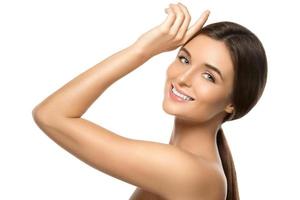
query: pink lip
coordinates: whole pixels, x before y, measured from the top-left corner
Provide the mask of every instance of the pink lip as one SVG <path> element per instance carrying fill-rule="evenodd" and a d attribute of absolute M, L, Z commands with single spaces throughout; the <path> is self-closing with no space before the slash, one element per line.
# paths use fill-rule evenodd
<path fill-rule="evenodd" d="M 182 99 L 174 94 L 173 95 L 172 89 L 174 86 L 175 85 L 171 84 L 170 85 L 169 93 L 168 93 L 170 98 L 175 101 L 178 102 L 189 102 L 191 101 L 187 101 Z M 179 90 L 177 90 L 177 89 L 175 86 L 176 90 L 185 95 L 190 96 L 186 94 Z M 194 100 L 194 99 L 192 96 L 193 100 Z"/>
<path fill-rule="evenodd" d="M 181 90 L 176 86 L 172 83 L 171 84 L 171 90 L 173 86 L 174 87 L 175 87 L 177 91 L 184 95 L 188 96 L 194 99 L 193 97 L 187 94 Z"/>

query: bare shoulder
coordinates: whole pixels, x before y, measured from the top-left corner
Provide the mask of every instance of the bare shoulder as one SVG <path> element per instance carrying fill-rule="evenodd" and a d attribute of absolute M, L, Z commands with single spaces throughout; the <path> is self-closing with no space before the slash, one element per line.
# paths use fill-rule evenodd
<path fill-rule="evenodd" d="M 200 198 L 207 199 L 226 199 L 227 187 L 227 180 L 222 167 L 220 164 L 208 161 L 199 157 L 195 157 L 195 161 L 196 163 L 194 171 L 191 174 L 190 179 L 190 183 L 189 187 L 185 187 L 187 191 L 183 191 L 183 195 L 187 195 L 189 194 L 193 195 L 189 198 L 194 199 Z"/>
<path fill-rule="evenodd" d="M 35 115 L 35 120 L 43 131 L 58 144 L 81 160 L 95 168 L 109 175 L 150 192 L 164 197 L 168 197 L 175 194 L 182 195 L 198 194 L 199 190 L 204 191 L 209 186 L 213 192 L 215 189 L 214 185 L 218 182 L 216 177 L 216 172 L 212 166 L 200 160 L 196 160 L 195 157 L 171 145 L 152 141 L 139 140 L 128 138 L 107 129 L 99 124 L 94 123 L 84 118 L 74 118 L 54 117 L 50 119 L 45 118 L 43 112 Z"/>
<path fill-rule="evenodd" d="M 226 190 L 227 192 L 226 178 L 223 172 L 223 170 L 218 164 L 210 163 L 202 159 L 195 156 L 193 161 L 195 161 L 193 166 L 190 165 L 190 170 L 185 172 L 186 176 L 185 181 L 178 179 L 174 177 L 173 181 L 179 183 L 177 184 L 181 186 L 177 190 L 170 194 L 164 196 L 148 191 L 143 188 L 137 188 L 133 193 L 130 198 L 130 200 L 144 200 L 148 199 L 155 200 L 169 200 L 196 199 L 226 199 Z"/>

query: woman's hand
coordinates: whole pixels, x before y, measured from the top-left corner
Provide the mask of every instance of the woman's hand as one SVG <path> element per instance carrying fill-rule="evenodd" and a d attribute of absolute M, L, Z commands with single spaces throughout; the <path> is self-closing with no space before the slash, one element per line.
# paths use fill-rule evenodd
<path fill-rule="evenodd" d="M 190 29 L 188 29 L 191 18 L 187 9 L 183 4 L 179 3 L 175 4 L 169 4 L 169 8 L 166 8 L 165 11 L 168 15 L 163 23 L 153 28 L 147 32 L 141 35 L 134 44 L 134 46 L 142 50 L 144 54 L 146 54 L 150 57 L 154 56 L 160 53 L 173 50 L 182 45 L 192 36 L 203 27 L 209 15 L 209 10 L 206 10 Z"/>

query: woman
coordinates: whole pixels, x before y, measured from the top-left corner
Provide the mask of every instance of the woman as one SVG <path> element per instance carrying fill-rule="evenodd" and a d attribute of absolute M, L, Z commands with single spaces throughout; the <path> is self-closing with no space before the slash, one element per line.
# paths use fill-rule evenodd
<path fill-rule="evenodd" d="M 222 22 L 211 24 L 202 28 L 209 15 L 209 11 L 205 11 L 192 27 L 188 29 L 190 21 L 190 16 L 186 7 L 182 3 L 172 4 L 165 10 L 168 15 L 164 22 L 142 35 L 130 46 L 116 53 L 79 75 L 48 97 L 33 109 L 33 117 L 38 126 L 53 140 L 62 147 L 86 163 L 103 172 L 138 187 L 130 199 L 134 200 L 153 199 L 184 200 L 235 200 L 239 199 L 237 180 L 233 160 L 221 127 L 223 122 L 240 118 L 250 111 L 262 94 L 266 83 L 267 71 L 267 59 L 262 45 L 257 37 L 245 27 L 229 22 Z M 177 56 L 167 70 L 163 107 L 164 111 L 175 116 L 173 129 L 169 144 L 130 139 L 121 136 L 81 117 L 93 102 L 112 84 L 141 65 L 155 55 L 178 48 L 181 47 Z"/>

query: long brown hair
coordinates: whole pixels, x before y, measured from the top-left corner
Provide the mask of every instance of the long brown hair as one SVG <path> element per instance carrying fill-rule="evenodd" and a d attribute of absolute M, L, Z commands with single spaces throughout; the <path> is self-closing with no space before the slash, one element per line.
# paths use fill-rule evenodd
<path fill-rule="evenodd" d="M 185 44 L 198 35 L 203 34 L 217 40 L 224 42 L 230 53 L 234 68 L 234 78 L 233 89 L 231 95 L 231 99 L 234 106 L 234 111 L 232 114 L 228 113 L 224 118 L 222 123 L 240 118 L 247 114 L 256 104 L 260 98 L 264 90 L 267 79 L 267 60 L 264 48 L 257 36 L 248 29 L 243 26 L 233 22 L 224 21 L 207 25 L 190 38 Z M 218 148 L 222 162 L 223 169 L 227 179 L 227 195 L 226 200 L 239 200 L 238 184 L 236 172 L 231 152 L 222 128 L 222 127 L 218 129 L 217 138 L 217 142 Z"/>

